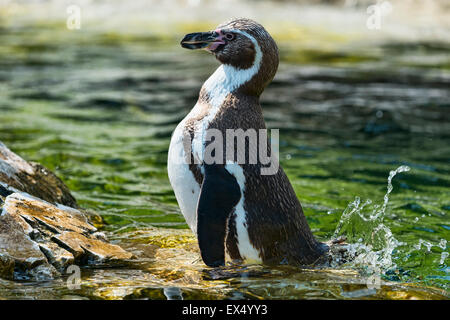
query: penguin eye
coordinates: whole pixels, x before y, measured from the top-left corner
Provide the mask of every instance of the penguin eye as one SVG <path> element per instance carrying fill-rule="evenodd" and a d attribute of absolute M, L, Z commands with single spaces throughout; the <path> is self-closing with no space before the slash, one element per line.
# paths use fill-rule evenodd
<path fill-rule="evenodd" d="M 227 33 L 226 35 L 225 33 L 225 38 L 228 40 L 233 40 L 235 36 L 233 36 L 235 35 L 231 33 Z"/>

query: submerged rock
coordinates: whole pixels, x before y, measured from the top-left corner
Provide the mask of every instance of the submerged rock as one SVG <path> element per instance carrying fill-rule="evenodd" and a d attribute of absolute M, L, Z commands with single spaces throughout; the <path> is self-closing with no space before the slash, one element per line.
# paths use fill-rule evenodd
<path fill-rule="evenodd" d="M 82 265 L 113 265 L 122 264 L 127 260 L 133 258 L 132 254 L 113 244 L 108 243 L 105 235 L 97 231 L 96 227 L 90 223 L 85 214 L 72 206 L 76 206 L 76 202 L 65 185 L 53 174 L 38 164 L 30 164 L 10 151 L 0 141 L 0 277 L 13 280 L 28 279 L 36 280 L 51 279 L 61 275 L 67 267 L 73 264 Z"/>

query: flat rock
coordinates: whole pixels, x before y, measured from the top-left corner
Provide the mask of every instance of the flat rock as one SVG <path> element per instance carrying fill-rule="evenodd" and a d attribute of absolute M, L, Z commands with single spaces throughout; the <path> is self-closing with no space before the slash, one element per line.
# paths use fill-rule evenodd
<path fill-rule="evenodd" d="M 30 224 L 36 226 L 41 226 L 49 231 L 53 233 L 60 233 L 64 231 L 72 231 L 85 234 L 93 233 L 98 230 L 89 223 L 85 216 L 79 211 L 75 209 L 63 206 L 56 206 L 42 200 L 23 193 L 14 193 L 5 198 L 3 209 L 16 219 L 24 228 L 26 233 L 30 233 Z"/>
<path fill-rule="evenodd" d="M 88 264 L 98 264 L 119 262 L 132 258 L 132 254 L 127 252 L 117 245 L 110 244 L 96 239 L 90 238 L 78 233 L 68 231 L 57 235 L 51 238 L 62 247 L 66 248 L 69 251 L 77 258 L 84 257 Z"/>

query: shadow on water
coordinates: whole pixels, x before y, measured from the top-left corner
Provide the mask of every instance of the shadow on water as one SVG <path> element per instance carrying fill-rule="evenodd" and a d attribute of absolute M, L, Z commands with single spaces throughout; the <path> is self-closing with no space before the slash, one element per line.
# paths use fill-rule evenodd
<path fill-rule="evenodd" d="M 450 76 L 447 43 L 435 41 L 398 42 L 385 40 L 374 50 L 370 45 L 339 49 L 298 47 L 279 38 L 282 61 L 278 74 L 262 96 L 264 115 L 269 128 L 280 128 L 280 160 L 292 183 L 315 235 L 323 241 L 329 240 L 348 213 L 357 208 L 341 228 L 351 238 L 354 249 L 364 253 L 358 263 L 331 269 L 305 270 L 288 267 L 271 268 L 252 266 L 214 270 L 206 269 L 199 257 L 194 236 L 187 228 L 169 184 L 166 171 L 167 149 L 172 131 L 195 103 L 199 87 L 217 65 L 206 53 L 188 54 L 179 48 L 177 37 L 128 35 L 104 31 L 68 34 L 60 25 L 35 24 L 0 30 L 0 140 L 26 159 L 40 162 L 58 174 L 74 193 L 81 206 L 99 212 L 106 222 L 104 229 L 113 240 L 135 253 L 140 259 L 123 269 L 84 269 L 80 290 L 68 290 L 64 279 L 41 283 L 0 281 L 0 297 L 81 299 L 281 299 L 448 299 L 449 268 L 448 257 L 450 198 L 449 92 Z M 398 174 L 392 182 L 393 189 L 381 220 L 369 231 L 361 227 L 383 204 L 389 171 L 407 165 L 411 171 Z M 373 233 L 384 237 L 378 246 L 368 240 Z M 387 265 L 379 265 L 386 258 L 391 259 Z"/>

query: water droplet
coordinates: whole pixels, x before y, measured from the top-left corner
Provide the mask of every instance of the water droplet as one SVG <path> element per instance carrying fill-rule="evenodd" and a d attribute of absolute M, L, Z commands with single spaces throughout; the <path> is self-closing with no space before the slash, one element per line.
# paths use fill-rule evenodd
<path fill-rule="evenodd" d="M 447 240 L 443 239 L 441 239 L 439 243 L 439 247 L 445 250 L 447 245 Z"/>
<path fill-rule="evenodd" d="M 445 260 L 449 255 L 449 253 L 447 252 L 442 252 L 441 254 L 440 263 L 441 265 L 444 264 Z"/>

